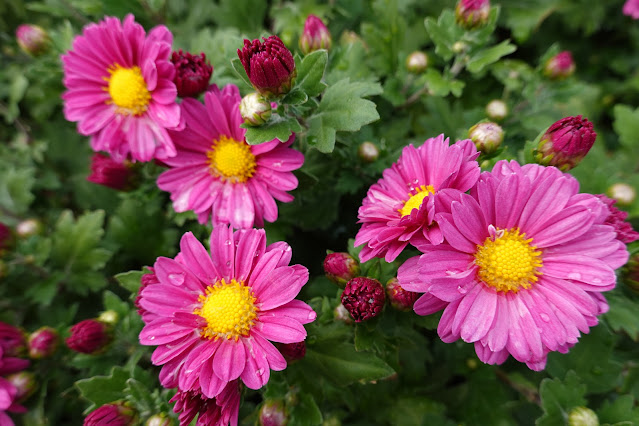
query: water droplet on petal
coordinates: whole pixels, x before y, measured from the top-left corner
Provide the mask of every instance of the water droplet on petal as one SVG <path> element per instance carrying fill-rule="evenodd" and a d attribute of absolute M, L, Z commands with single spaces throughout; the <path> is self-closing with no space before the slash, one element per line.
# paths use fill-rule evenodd
<path fill-rule="evenodd" d="M 232 244 L 232 241 L 229 239 L 228 238 L 225 242 L 225 246 L 226 245 L 228 246 Z"/>
<path fill-rule="evenodd" d="M 576 280 L 580 280 L 581 278 L 581 274 L 578 272 L 572 272 L 567 275 L 568 280 L 569 279 Z"/>
<path fill-rule="evenodd" d="M 231 262 L 229 261 L 227 261 L 226 264 L 227 267 L 230 267 L 231 266 Z"/>
<path fill-rule="evenodd" d="M 168 279 L 170 283 L 176 286 L 182 285 L 184 282 L 184 274 L 182 273 L 172 273 L 168 275 Z"/>
<path fill-rule="evenodd" d="M 155 338 L 155 336 L 151 336 L 150 335 L 149 340 L 154 340 Z"/>
<path fill-rule="evenodd" d="M 460 286 L 459 285 L 457 289 L 460 294 L 465 294 L 467 293 L 467 289 L 464 287 Z"/>
<path fill-rule="evenodd" d="M 591 280 L 593 284 L 601 284 L 602 282 L 602 280 L 598 278 L 594 278 Z"/>
<path fill-rule="evenodd" d="M 257 370 L 256 369 L 256 373 L 258 376 L 262 376 L 264 374 L 264 370 L 265 369 L 261 368 Z"/>

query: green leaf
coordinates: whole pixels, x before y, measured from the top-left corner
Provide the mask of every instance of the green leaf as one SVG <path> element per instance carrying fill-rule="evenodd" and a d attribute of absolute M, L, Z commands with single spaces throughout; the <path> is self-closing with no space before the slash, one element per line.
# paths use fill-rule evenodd
<path fill-rule="evenodd" d="M 393 374 L 394 370 L 384 361 L 373 354 L 368 352 L 357 352 L 351 344 L 345 343 L 333 344 L 309 347 L 306 355 L 306 359 L 312 366 L 311 370 L 316 369 L 322 374 L 336 382 L 339 385 L 347 385 L 357 381 L 368 382 L 385 378 Z"/>
<path fill-rule="evenodd" d="M 308 100 L 308 96 L 305 92 L 301 90 L 296 88 L 287 94 L 280 102 L 281 104 L 294 105 L 300 105 L 306 103 Z"/>
<path fill-rule="evenodd" d="M 516 45 L 510 44 L 509 40 L 505 40 L 497 45 L 480 51 L 477 53 L 471 56 L 466 66 L 469 72 L 473 73 L 477 73 L 483 70 L 486 66 L 496 62 L 502 57 L 511 54 L 516 50 Z"/>
<path fill-rule="evenodd" d="M 95 376 L 88 379 L 83 379 L 75 382 L 75 386 L 79 389 L 81 396 L 93 404 L 87 408 L 86 412 L 90 412 L 97 407 L 108 403 L 122 399 L 124 396 L 124 390 L 127 385 L 127 381 L 130 377 L 128 372 L 123 367 L 113 367 L 108 376 Z"/>
<path fill-rule="evenodd" d="M 630 149 L 639 149 L 639 108 L 633 110 L 630 106 L 619 104 L 613 108 L 614 120 L 613 127 L 615 131 L 619 136 L 621 144 Z"/>
<path fill-rule="evenodd" d="M 31 190 L 35 182 L 35 170 L 31 167 L 25 167 L 17 168 L 12 165 L 3 162 L 0 172 L 0 206 L 10 212 L 17 214 L 26 212 L 34 197 Z"/>
<path fill-rule="evenodd" d="M 435 44 L 436 48 L 435 52 L 445 60 L 448 61 L 454 56 L 453 48 L 454 43 L 460 39 L 464 32 L 455 22 L 455 16 L 453 11 L 449 9 L 444 9 L 437 20 L 431 17 L 425 18 L 425 26 L 428 33 L 432 40 Z"/>
<path fill-rule="evenodd" d="M 239 58 L 234 58 L 231 62 L 232 67 L 233 69 L 236 73 L 245 83 L 248 87 L 253 88 L 253 86 L 248 76 L 247 75 L 245 70 Z"/>
<path fill-rule="evenodd" d="M 105 310 L 110 310 L 116 312 L 120 319 L 124 317 L 128 314 L 129 310 L 129 304 L 123 301 L 115 294 L 111 291 L 105 290 L 103 293 L 103 302 Z"/>
<path fill-rule="evenodd" d="M 629 425 L 627 426 L 639 424 L 639 407 L 635 407 L 635 402 L 632 395 L 621 395 L 612 402 L 606 400 L 597 412 L 601 424 Z"/>
<path fill-rule="evenodd" d="M 430 67 L 426 72 L 424 76 L 429 92 L 432 96 L 444 97 L 452 92 L 456 97 L 460 96 L 465 85 L 464 81 L 456 80 L 449 80 L 445 78 L 436 70 Z"/>
<path fill-rule="evenodd" d="M 316 96 L 322 93 L 326 88 L 326 84 L 321 82 L 326 66 L 328 59 L 328 54 L 326 50 L 321 49 L 310 53 L 303 58 L 298 68 L 298 72 L 295 86 L 305 92 L 308 97 Z"/>
<path fill-rule="evenodd" d="M 283 142 L 287 141 L 292 133 L 300 132 L 302 128 L 295 117 L 282 117 L 274 114 L 269 121 L 269 122 L 261 126 L 253 127 L 243 124 L 240 126 L 247 129 L 245 137 L 247 142 L 252 145 L 255 145 L 277 139 Z"/>
<path fill-rule="evenodd" d="M 136 294 L 139 290 L 141 283 L 141 277 L 146 272 L 140 271 L 134 271 L 136 270 L 116 274 L 115 278 L 119 283 L 123 287 L 132 293 Z"/>
<path fill-rule="evenodd" d="M 291 424 L 303 426 L 313 426 L 322 424 L 322 414 L 312 395 L 308 393 L 299 393 L 299 401 L 291 410 Z"/>
<path fill-rule="evenodd" d="M 155 402 L 151 395 L 151 390 L 139 381 L 132 378 L 129 378 L 126 382 L 126 387 L 124 391 L 126 398 L 143 416 L 152 414 L 155 408 Z"/>
<path fill-rule="evenodd" d="M 639 341 L 639 315 L 636 314 L 639 312 L 639 304 L 620 293 L 614 291 L 607 294 L 606 298 L 611 309 L 605 314 L 605 318 L 612 329 L 618 332 L 622 331 L 626 333 L 635 341 Z"/>
<path fill-rule="evenodd" d="M 536 420 L 536 426 L 551 426 L 564 424 L 568 414 L 572 408 L 586 405 L 586 401 L 584 397 L 586 390 L 586 386 L 580 382 L 579 378 L 574 371 L 569 371 L 564 380 L 554 379 L 545 379 L 541 382 L 540 389 L 541 405 L 544 412 L 543 416 Z"/>
<path fill-rule="evenodd" d="M 356 82 L 351 83 L 348 78 L 339 81 L 327 89 L 315 114 L 309 118 L 308 142 L 322 152 L 327 153 L 332 152 L 334 148 L 336 131 L 358 131 L 363 126 L 379 119 L 379 115 L 373 102 L 362 98 L 366 96 L 377 95 L 382 92 L 382 87 L 378 83 Z"/>

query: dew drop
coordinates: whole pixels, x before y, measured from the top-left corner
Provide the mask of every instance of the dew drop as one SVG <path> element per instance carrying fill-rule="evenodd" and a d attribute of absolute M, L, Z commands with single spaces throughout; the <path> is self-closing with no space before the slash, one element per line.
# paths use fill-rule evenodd
<path fill-rule="evenodd" d="M 602 280 L 598 278 L 594 278 L 591 280 L 593 284 L 601 284 L 602 282 Z"/>
<path fill-rule="evenodd" d="M 227 267 L 230 267 L 231 266 L 231 262 L 229 261 L 227 261 L 226 264 Z"/>
<path fill-rule="evenodd" d="M 256 369 L 256 373 L 258 376 L 262 376 L 264 374 L 264 370 L 265 369 L 261 368 L 257 370 Z"/>
<path fill-rule="evenodd" d="M 232 241 L 229 239 L 228 238 L 225 242 L 225 246 L 226 245 L 228 246 L 232 244 Z"/>
<path fill-rule="evenodd" d="M 540 317 L 544 322 L 548 322 L 550 321 L 550 317 L 545 313 L 541 313 L 540 316 Z"/>
<path fill-rule="evenodd" d="M 260 255 L 260 251 L 258 250 L 256 250 L 255 253 L 255 257 L 258 257 Z"/>
<path fill-rule="evenodd" d="M 171 284 L 178 286 L 184 283 L 184 274 L 182 273 L 172 273 L 168 275 L 168 278 Z"/>
<path fill-rule="evenodd" d="M 274 163 L 273 162 L 272 167 L 279 168 L 282 166 L 282 162 L 280 161 Z"/>
<path fill-rule="evenodd" d="M 152 340 L 150 341 L 155 340 L 155 336 L 151 336 L 150 338 L 149 336 L 149 340 Z"/>
<path fill-rule="evenodd" d="M 459 287 L 457 289 L 460 294 L 465 294 L 467 293 L 467 289 L 461 286 L 457 286 Z"/>
<path fill-rule="evenodd" d="M 568 280 L 569 279 L 576 280 L 580 280 L 581 278 L 581 274 L 578 272 L 572 272 L 567 275 Z"/>

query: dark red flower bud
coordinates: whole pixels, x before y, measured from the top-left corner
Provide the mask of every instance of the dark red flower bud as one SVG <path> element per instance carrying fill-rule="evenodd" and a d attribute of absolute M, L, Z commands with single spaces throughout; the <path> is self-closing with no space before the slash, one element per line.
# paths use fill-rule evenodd
<path fill-rule="evenodd" d="M 483 25 L 488 21 L 490 14 L 490 0 L 459 0 L 456 7 L 455 12 L 456 20 L 458 24 L 467 29 L 473 29 Z"/>
<path fill-rule="evenodd" d="M 360 269 L 359 262 L 347 253 L 343 252 L 337 252 L 335 253 L 331 253 L 327 255 L 323 263 L 324 270 L 327 277 L 328 278 L 342 287 L 350 280 L 360 274 Z"/>
<path fill-rule="evenodd" d="M 131 189 L 135 174 L 129 164 L 124 164 L 116 162 L 110 157 L 100 153 L 95 153 L 91 159 L 91 173 L 87 178 L 88 181 L 108 187 L 117 190 L 125 191 Z"/>
<path fill-rule="evenodd" d="M 71 335 L 66 339 L 66 343 L 69 348 L 77 352 L 88 354 L 95 354 L 100 352 L 105 349 L 112 339 L 110 327 L 106 324 L 95 319 L 88 319 L 78 323 L 71 327 Z"/>
<path fill-rule="evenodd" d="M 552 80 L 561 80 L 571 76 L 574 72 L 576 67 L 571 52 L 569 51 L 563 51 L 551 58 L 545 63 L 543 72 L 546 77 Z"/>
<path fill-rule="evenodd" d="M 303 358 L 306 353 L 306 348 L 305 341 L 300 341 L 302 342 L 298 342 L 287 344 L 276 344 L 279 350 L 286 360 L 289 363 Z"/>
<path fill-rule="evenodd" d="M 321 49 L 330 50 L 332 43 L 331 35 L 328 29 L 320 18 L 311 14 L 306 19 L 303 32 L 299 40 L 299 46 L 301 51 L 305 54 Z"/>
<path fill-rule="evenodd" d="M 13 241 L 13 235 L 12 230 L 8 226 L 1 222 L 0 223 L 0 256 L 3 251 L 11 246 Z"/>
<path fill-rule="evenodd" d="M 25 334 L 18 328 L 12 325 L 6 323 L 0 322 L 0 346 L 5 357 L 18 356 L 22 355 L 26 348 L 26 343 Z"/>
<path fill-rule="evenodd" d="M 91 412 L 84 420 L 83 426 L 128 426 L 134 424 L 136 420 L 135 410 L 123 404 L 117 403 L 112 403 L 110 404 L 106 404 Z"/>
<path fill-rule="evenodd" d="M 186 97 L 196 97 L 207 90 L 209 86 L 209 81 L 213 72 L 213 67 L 206 60 L 205 54 L 193 55 L 188 52 L 183 52 L 181 49 L 177 52 L 172 52 L 171 61 L 174 64 L 176 71 L 174 82 L 177 88 L 178 96 L 183 98 Z"/>
<path fill-rule="evenodd" d="M 419 293 L 408 291 L 402 288 L 399 284 L 397 278 L 391 278 L 386 285 L 386 293 L 392 307 L 401 311 L 409 311 L 413 309 L 413 305 L 420 295 Z"/>
<path fill-rule="evenodd" d="M 266 400 L 263 404 L 259 412 L 259 424 L 262 426 L 285 426 L 288 422 L 288 415 L 283 401 L 279 400 Z"/>
<path fill-rule="evenodd" d="M 384 288 L 378 280 L 364 277 L 357 277 L 350 280 L 346 285 L 341 297 L 341 302 L 356 322 L 368 320 L 379 315 L 382 311 L 385 301 L 385 295 Z"/>
<path fill-rule="evenodd" d="M 598 194 L 597 196 L 608 208 L 609 214 L 605 222 L 605 224 L 612 226 L 617 233 L 617 239 L 626 244 L 639 240 L 639 233 L 634 230 L 631 224 L 626 221 L 628 213 L 620 210 L 614 206 L 616 200 L 611 199 L 603 194 Z"/>
<path fill-rule="evenodd" d="M 247 75 L 256 90 L 266 97 L 275 97 L 289 92 L 293 84 L 294 79 L 296 75 L 295 63 L 291 53 L 277 36 L 274 35 L 267 38 L 263 38 L 263 43 L 256 39 L 252 41 L 245 39 L 243 49 L 237 51 Z"/>
<path fill-rule="evenodd" d="M 14 373 L 5 378 L 16 388 L 16 394 L 14 398 L 14 401 L 19 403 L 24 401 L 30 397 L 35 391 L 37 387 L 36 379 L 34 374 L 25 370 L 20 372 Z"/>
<path fill-rule="evenodd" d="M 50 45 L 50 39 L 46 31 L 42 28 L 36 25 L 26 24 L 21 24 L 16 30 L 16 38 L 18 44 L 23 51 L 33 56 L 38 56 L 46 52 Z"/>
<path fill-rule="evenodd" d="M 566 117 L 551 125 L 541 138 L 535 153 L 535 158 L 539 164 L 546 165 L 555 166 L 563 171 L 567 171 L 575 167 L 585 156 L 593 145 L 597 136 L 593 129 L 593 124 L 587 119 L 580 115 L 575 117 Z"/>
<path fill-rule="evenodd" d="M 28 346 L 29 356 L 34 359 L 47 358 L 54 354 L 57 348 L 59 339 L 58 332 L 54 329 L 48 326 L 44 326 L 29 335 L 28 340 Z"/>

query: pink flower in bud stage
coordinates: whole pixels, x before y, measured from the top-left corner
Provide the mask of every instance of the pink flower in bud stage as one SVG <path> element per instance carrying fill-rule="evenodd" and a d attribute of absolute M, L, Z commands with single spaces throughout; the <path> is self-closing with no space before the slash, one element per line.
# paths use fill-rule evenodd
<path fill-rule="evenodd" d="M 262 405 L 259 412 L 259 426 L 286 426 L 288 423 L 288 417 L 286 408 L 284 403 L 282 400 L 268 399 Z"/>
<path fill-rule="evenodd" d="M 634 230 L 631 224 L 626 221 L 628 213 L 620 210 L 613 205 L 618 201 L 609 198 L 603 194 L 595 195 L 609 208 L 609 214 L 606 219 L 605 224 L 612 226 L 615 230 L 617 234 L 617 239 L 626 244 L 639 240 L 639 233 Z"/>
<path fill-rule="evenodd" d="M 385 295 L 384 288 L 378 280 L 364 277 L 357 277 L 348 282 L 341 296 L 341 303 L 351 315 L 355 322 L 362 322 L 373 318 L 381 314 L 385 303 Z"/>
<path fill-rule="evenodd" d="M 143 318 L 148 321 L 139 336 L 142 345 L 157 346 L 150 360 L 156 365 L 161 365 L 160 382 L 167 388 L 178 387 L 183 391 L 197 390 L 208 398 L 215 398 L 229 382 L 239 379 L 250 389 L 259 389 L 269 380 L 270 370 L 279 371 L 286 367 L 286 360 L 271 342 L 290 343 L 303 341 L 307 335 L 303 325 L 314 320 L 317 314 L 305 303 L 294 299 L 308 279 L 308 270 L 300 265 L 289 266 L 292 252 L 287 243 L 279 242 L 267 246 L 264 230 L 251 229 L 234 231 L 225 224 L 214 227 L 211 237 L 211 255 L 191 233 L 185 233 L 180 242 L 181 252 L 173 259 L 161 257 L 155 262 L 154 270 L 159 283 L 147 286 L 142 292 L 139 305 L 154 316 Z"/>
<path fill-rule="evenodd" d="M 211 76 L 213 72 L 213 67 L 206 60 L 205 54 L 194 55 L 188 52 L 183 52 L 181 49 L 177 52 L 172 52 L 171 61 L 175 65 L 176 72 L 174 81 L 177 88 L 178 97 L 196 97 L 207 90 Z"/>
<path fill-rule="evenodd" d="M 30 334 L 28 338 L 28 348 L 29 356 L 34 359 L 40 359 L 49 357 L 54 354 L 57 348 L 59 339 L 58 332 L 54 329 L 48 326 L 44 326 Z"/>
<path fill-rule="evenodd" d="M 22 402 L 29 398 L 36 390 L 37 386 L 36 378 L 34 374 L 28 371 L 20 371 L 6 376 L 6 379 L 16 388 L 16 392 L 14 400 L 18 402 Z"/>
<path fill-rule="evenodd" d="M 18 395 L 18 389 L 8 380 L 3 377 L 0 377 L 0 425 L 5 426 L 13 426 L 14 424 L 7 412 L 16 413 L 23 413 L 27 411 L 25 407 L 17 403 Z M 3 346 L 0 344 L 0 376 L 5 376 L 11 374 L 16 373 L 23 370 L 29 366 L 29 361 L 22 359 L 9 356 L 4 350 Z"/>
<path fill-rule="evenodd" d="M 490 0 L 459 0 L 456 6 L 455 12 L 456 20 L 460 25 L 467 29 L 474 29 L 486 23 L 490 16 Z"/>
<path fill-rule="evenodd" d="M 544 66 L 544 75 L 553 80 L 559 80 L 564 79 L 572 75 L 575 71 L 576 67 L 572 55 L 570 51 L 563 51 L 548 60 Z"/>
<path fill-rule="evenodd" d="M 360 274 L 360 267 L 359 262 L 347 253 L 343 252 L 335 252 L 327 255 L 323 263 L 323 266 L 326 277 L 330 280 L 336 283 L 342 287 L 350 280 Z"/>
<path fill-rule="evenodd" d="M 91 173 L 87 178 L 88 181 L 108 187 L 112 189 L 123 191 L 130 189 L 131 184 L 135 173 L 131 170 L 130 166 L 125 163 L 120 163 L 115 161 L 110 157 L 100 153 L 95 153 L 91 159 Z"/>
<path fill-rule="evenodd" d="M 413 306 L 418 315 L 428 315 L 443 309 L 437 332 L 444 342 L 450 343 L 460 339 L 473 344 L 480 360 L 489 364 L 502 364 L 510 355 L 537 372 L 545 367 L 547 354 L 556 351 L 564 353 L 578 341 L 579 335 L 598 323 L 597 316 L 607 311 L 608 306 L 602 293 L 615 287 L 615 270 L 625 264 L 628 259 L 627 247 L 617 239 L 614 229 L 604 223 L 609 214 L 608 207 L 592 194 L 579 194 L 579 181 L 555 168 L 529 164 L 523 166 L 502 160 L 497 163 L 491 172 L 483 173 L 471 195 L 460 194 L 457 200 L 452 201 L 450 211 L 437 214 L 446 242 L 425 248 L 422 255 L 408 259 L 399 269 L 398 278 L 401 286 L 406 290 L 424 293 Z"/>
<path fill-rule="evenodd" d="M 321 49 L 329 50 L 332 44 L 332 40 L 330 32 L 321 19 L 317 16 L 310 14 L 305 21 L 303 32 L 299 40 L 299 46 L 301 51 L 305 54 Z"/>
<path fill-rule="evenodd" d="M 237 52 L 249 79 L 257 91 L 266 97 L 275 97 L 289 92 L 293 84 L 293 81 L 296 75 L 295 63 L 292 55 L 278 36 L 273 35 L 260 42 L 258 38 L 252 41 L 245 39 L 243 48 Z"/>
<path fill-rule="evenodd" d="M 109 325 L 95 319 L 86 319 L 72 326 L 70 330 L 70 335 L 65 341 L 67 346 L 74 351 L 87 354 L 95 354 L 103 351 L 112 339 Z"/>
<path fill-rule="evenodd" d="M 623 8 L 623 14 L 631 17 L 636 20 L 639 19 L 639 0 L 627 0 L 624 5 Z"/>
<path fill-rule="evenodd" d="M 301 341 L 288 344 L 280 344 L 276 345 L 286 360 L 286 361 L 290 363 L 297 360 L 304 358 L 306 354 L 306 345 L 305 341 Z"/>
<path fill-rule="evenodd" d="M 51 41 L 46 31 L 40 26 L 29 24 L 21 24 L 16 30 L 16 35 L 17 43 L 24 52 L 34 56 L 38 56 L 44 53 L 48 50 Z"/>
<path fill-rule="evenodd" d="M 129 426 L 134 424 L 136 419 L 134 410 L 120 403 L 112 403 L 103 405 L 90 413 L 84 418 L 83 426 Z"/>
<path fill-rule="evenodd" d="M 91 23 L 85 27 L 82 35 L 75 37 L 72 50 L 61 56 L 64 70 L 63 82 L 68 90 L 61 96 L 64 100 L 64 113 L 67 120 L 78 123 L 78 132 L 91 138 L 91 146 L 94 151 L 104 151 L 109 153 L 115 161 L 123 161 L 130 158 L 135 161 L 148 161 L 154 158 L 162 160 L 177 155 L 167 129 L 181 129 L 180 109 L 176 101 L 177 91 L 174 83 L 175 69 L 169 58 L 171 51 L 172 35 L 165 26 L 157 26 L 146 36 L 144 30 L 129 13 L 123 20 L 113 17 L 107 17 L 99 24 Z"/>
<path fill-rule="evenodd" d="M 2 349 L 5 356 L 16 356 L 22 354 L 26 347 L 26 340 L 25 335 L 22 330 L 10 324 L 0 322 L 0 347 Z"/>
<path fill-rule="evenodd" d="M 420 296 L 420 294 L 403 289 L 399 284 L 398 278 L 391 278 L 386 285 L 386 293 L 391 306 L 396 309 L 402 311 L 408 311 L 412 310 L 415 302 Z"/>
<path fill-rule="evenodd" d="M 577 166 L 589 151 L 595 142 L 597 134 L 593 131 L 593 123 L 580 115 L 575 117 L 567 117 L 560 120 L 549 127 L 541 138 L 534 155 L 539 164 L 546 165 L 555 166 L 563 171 L 567 171 Z"/>
<path fill-rule="evenodd" d="M 239 381 L 235 380 L 228 383 L 216 397 L 212 398 L 207 398 L 198 390 L 183 391 L 179 390 L 169 402 L 175 402 L 174 412 L 179 414 L 180 426 L 188 426 L 197 415 L 196 426 L 226 426 L 228 425 L 237 426 L 240 400 L 239 385 Z"/>

